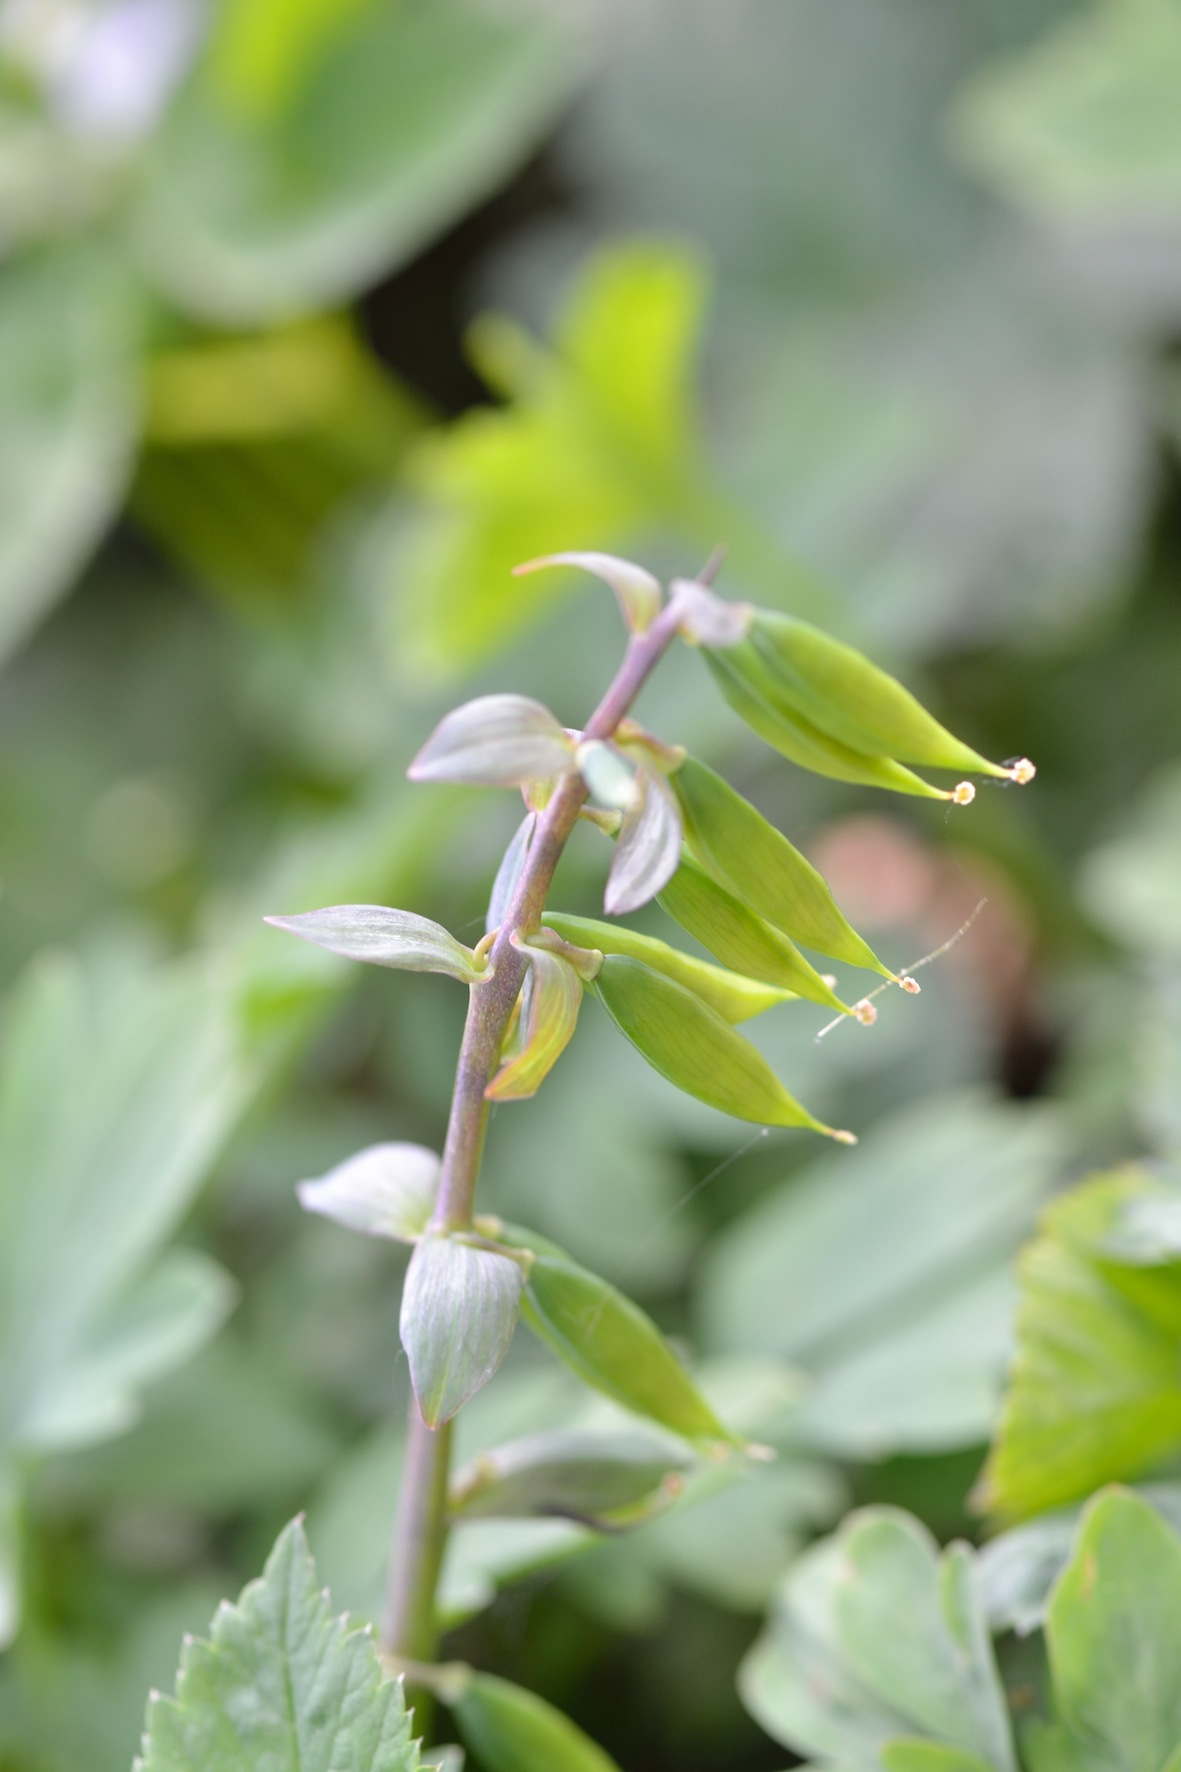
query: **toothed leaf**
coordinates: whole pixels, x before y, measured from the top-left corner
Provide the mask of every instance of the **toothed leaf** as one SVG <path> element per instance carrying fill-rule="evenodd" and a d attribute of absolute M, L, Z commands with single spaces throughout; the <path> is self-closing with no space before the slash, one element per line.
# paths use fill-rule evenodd
<path fill-rule="evenodd" d="M 320 1766 L 336 1772 L 419 1772 L 421 1762 L 404 1703 L 401 1683 L 384 1677 L 371 1636 L 332 1616 L 327 1595 L 321 1591 L 300 1521 L 296 1520 L 280 1535 L 261 1578 L 249 1584 L 236 1604 L 223 1603 L 213 1621 L 208 1641 L 188 1641 L 182 1652 L 176 1698 L 152 1695 L 138 1772 L 292 1772 Z"/>

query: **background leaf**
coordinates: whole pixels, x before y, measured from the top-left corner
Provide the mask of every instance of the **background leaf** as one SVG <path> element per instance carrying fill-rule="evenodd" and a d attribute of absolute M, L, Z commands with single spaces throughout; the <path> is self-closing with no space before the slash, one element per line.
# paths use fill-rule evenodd
<path fill-rule="evenodd" d="M 249 1585 L 235 1606 L 224 1602 L 213 1622 L 209 1640 L 188 1642 L 182 1654 L 176 1699 L 157 1696 L 150 1702 L 142 1756 L 137 1765 L 144 1772 L 242 1772 L 264 1763 L 278 1772 L 298 1772 L 312 1760 L 350 1772 L 417 1772 L 420 1763 L 398 1682 L 384 1678 L 368 1632 L 347 1631 L 345 1620 L 332 1618 L 326 1593 L 321 1592 L 299 1520 L 281 1534 L 261 1579 Z"/>
<path fill-rule="evenodd" d="M 161 1266 L 158 1255 L 249 1097 L 254 1080 L 242 1065 L 226 998 L 194 967 L 146 972 L 136 965 L 108 980 L 89 979 L 65 956 L 48 956 L 29 972 L 9 1019 L 0 1102 L 0 1464 L 12 1471 L 14 1459 L 117 1434 L 136 1418 L 138 1387 L 183 1358 L 217 1327 L 233 1291 L 213 1262 L 198 1253 L 171 1255 Z"/>
<path fill-rule="evenodd" d="M 349 296 L 382 269 L 420 248 L 451 217 L 495 184 L 536 139 L 568 85 L 571 64 L 563 35 L 535 21 L 510 21 L 454 0 L 439 5 L 412 0 L 394 10 L 361 6 L 328 54 L 311 60 L 284 104 L 268 102 L 266 118 L 242 117 L 242 75 L 225 45 L 172 113 L 134 212 L 139 260 L 179 306 L 219 322 L 248 323 Z M 247 107 L 258 109 L 256 84 Z"/>

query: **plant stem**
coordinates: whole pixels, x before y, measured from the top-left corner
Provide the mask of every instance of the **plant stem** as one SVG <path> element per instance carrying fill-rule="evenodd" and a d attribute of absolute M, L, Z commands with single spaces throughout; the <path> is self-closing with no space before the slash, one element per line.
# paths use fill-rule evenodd
<path fill-rule="evenodd" d="M 458 1062 L 432 1230 L 452 1231 L 470 1228 L 488 1115 L 485 1091 L 499 1064 L 502 1044 L 528 963 L 511 938 L 538 927 L 557 866 L 588 792 L 577 772 L 563 778 L 540 817 L 524 869 L 491 950 L 488 975 L 471 989 L 468 1014 Z M 446 1538 L 446 1502 L 450 1454 L 450 1425 L 433 1431 L 425 1425 L 412 1395 L 406 1461 L 395 1524 L 383 1628 L 383 1647 L 398 1659 L 432 1662 L 437 1646 L 435 1594 Z M 617 675 L 584 730 L 587 740 L 609 740 L 678 630 L 678 613 L 669 603 L 643 634 L 633 635 Z"/>

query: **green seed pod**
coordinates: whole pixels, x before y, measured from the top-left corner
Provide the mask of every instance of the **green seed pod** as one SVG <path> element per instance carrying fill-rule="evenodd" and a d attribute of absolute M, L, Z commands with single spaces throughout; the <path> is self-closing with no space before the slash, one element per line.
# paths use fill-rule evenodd
<path fill-rule="evenodd" d="M 782 1002 L 793 1000 L 799 993 L 723 969 L 685 953 L 661 941 L 622 926 L 564 914 L 545 913 L 544 923 L 570 943 L 603 952 L 631 957 L 668 976 L 695 993 L 729 1023 L 741 1022 Z"/>
<path fill-rule="evenodd" d="M 520 1309 L 526 1323 L 580 1379 L 632 1411 L 685 1439 L 710 1445 L 741 1443 L 722 1424 L 655 1324 L 639 1307 L 599 1276 L 579 1266 L 553 1245 L 523 1229 L 507 1226 L 500 1228 L 497 1241 L 533 1253 Z"/>
<path fill-rule="evenodd" d="M 672 779 L 682 808 L 688 840 L 697 858 L 713 876 L 793 940 L 852 965 L 868 968 L 895 982 L 897 976 L 883 964 L 842 915 L 824 878 L 757 810 L 714 772 L 690 757 Z"/>
<path fill-rule="evenodd" d="M 464 1684 L 461 1694 L 448 1702 L 464 1740 L 488 1772 L 620 1772 L 616 1763 L 561 1712 L 533 1693 L 494 1676 L 474 1672 Z"/>
<path fill-rule="evenodd" d="M 926 767 L 1007 777 L 1008 769 L 993 763 L 956 738 L 934 719 L 908 690 L 857 651 L 807 623 L 776 612 L 757 610 L 748 642 L 767 668 L 768 678 L 789 711 L 798 712 L 835 739 L 855 749 Z"/>
<path fill-rule="evenodd" d="M 723 652 L 712 651 L 702 653 L 722 693 L 734 710 L 766 743 L 800 767 L 830 778 L 943 801 L 953 797 L 948 791 L 936 788 L 902 765 L 885 756 L 868 756 L 837 741 L 800 716 L 788 717 L 781 702 L 775 709 L 766 698 L 767 686 L 763 664 L 748 640 Z"/>
<path fill-rule="evenodd" d="M 593 987 L 615 1024 L 652 1066 L 677 1087 L 709 1105 L 741 1119 L 768 1126 L 805 1127 L 853 1143 L 852 1134 L 838 1133 L 817 1120 L 787 1092 L 761 1053 L 705 1003 L 681 985 L 632 958 L 607 955 Z"/>
<path fill-rule="evenodd" d="M 834 993 L 831 987 L 789 939 L 689 860 L 683 858 L 679 869 L 657 900 L 674 920 L 734 972 L 778 986 L 785 996 L 793 994 L 849 1014 L 851 1010 Z"/>

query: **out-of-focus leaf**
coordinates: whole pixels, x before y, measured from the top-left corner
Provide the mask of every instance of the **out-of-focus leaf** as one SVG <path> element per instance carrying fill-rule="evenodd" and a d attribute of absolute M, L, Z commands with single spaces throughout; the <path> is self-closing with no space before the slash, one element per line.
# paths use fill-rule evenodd
<path fill-rule="evenodd" d="M 259 1509 L 276 1512 L 297 1504 L 340 1451 L 340 1435 L 322 1402 L 277 1369 L 272 1350 L 229 1329 L 167 1383 L 153 1386 L 145 1398 L 142 1419 L 120 1438 L 55 1459 L 42 1474 L 37 1487 L 38 1504 L 49 1518 L 97 1509 L 126 1510 L 163 1509 L 200 1517 L 225 1517 Z"/>
<path fill-rule="evenodd" d="M 138 1387 L 182 1359 L 217 1326 L 229 1303 L 229 1284 L 205 1257 L 175 1255 L 161 1264 L 158 1255 L 257 1081 L 242 1061 L 225 998 L 193 969 L 162 969 L 152 976 L 132 967 L 97 986 L 65 957 L 50 957 L 33 966 L 11 1006 L 0 1096 L 0 1461 L 4 1489 L 14 1493 L 14 1460 L 118 1434 L 136 1419 Z"/>
<path fill-rule="evenodd" d="M 247 1586 L 236 1605 L 223 1604 L 213 1621 L 208 1641 L 189 1641 L 182 1651 L 176 1698 L 154 1695 L 148 1706 L 146 1733 L 136 1772 L 246 1772 L 264 1765 L 276 1772 L 296 1772 L 316 1762 L 349 1772 L 416 1772 L 421 1764 L 403 1699 L 401 1682 L 385 1678 L 369 1631 L 348 1630 L 346 1619 L 332 1617 L 326 1592 L 321 1590 L 300 1521 L 292 1522 L 279 1537 L 261 1578 Z"/>
<path fill-rule="evenodd" d="M 624 813 L 607 882 L 604 907 L 609 915 L 622 916 L 641 908 L 659 893 L 680 865 L 682 826 L 677 799 L 665 778 L 659 771 L 641 765 L 637 771 L 633 796 Z"/>
<path fill-rule="evenodd" d="M 325 57 L 317 57 L 293 92 L 264 94 L 267 116 L 243 116 L 243 76 L 217 55 L 175 104 L 158 139 L 133 210 L 133 235 L 140 262 L 181 308 L 216 321 L 248 324 L 344 300 L 410 256 L 495 185 L 540 136 L 570 84 L 571 62 L 565 33 L 540 20 L 510 20 L 459 0 L 408 0 L 398 7 L 364 6 Z M 257 68 L 250 78 L 248 109 L 260 109 Z"/>
<path fill-rule="evenodd" d="M 297 1191 L 302 1207 L 366 1234 L 413 1242 L 424 1231 L 432 1211 L 439 1181 L 440 1158 L 426 1147 L 403 1143 L 387 1143 L 367 1148 L 342 1162 L 319 1179 L 300 1182 Z"/>
<path fill-rule="evenodd" d="M 660 896 L 660 903 L 667 913 L 730 969 L 846 1013 L 852 1013 L 806 958 L 785 935 L 689 860 L 685 859 Z"/>
<path fill-rule="evenodd" d="M 145 444 L 130 496 L 132 517 L 179 565 L 237 608 L 251 612 L 306 607 L 317 577 L 337 577 L 342 569 L 324 539 L 341 528 L 340 513 L 377 488 L 385 489 L 423 421 L 413 400 L 380 363 L 347 316 L 324 314 L 243 337 L 201 339 L 156 353 L 148 360 Z M 317 667 L 323 671 L 323 650 L 317 646 Z"/>
<path fill-rule="evenodd" d="M 262 119 L 282 112 L 305 86 L 318 61 L 330 54 L 336 42 L 356 27 L 357 20 L 373 9 L 377 0 L 228 0 L 217 15 L 209 51 L 211 76 L 218 91 L 246 117 Z"/>
<path fill-rule="evenodd" d="M 431 920 L 406 911 L 378 905 L 341 905 L 296 915 L 266 917 L 267 922 L 342 957 L 398 969 L 442 973 L 469 984 L 479 981 L 484 970 L 472 951 Z"/>
<path fill-rule="evenodd" d="M 1017 1520 L 1086 1496 L 1103 1482 L 1136 1476 L 1181 1444 L 1181 1389 L 1176 1354 L 1181 1327 L 1181 1259 L 1172 1249 L 1154 1258 L 1150 1247 L 1122 1261 L 1111 1244 L 1123 1210 L 1138 1199 L 1167 1198 L 1167 1190 L 1143 1173 L 1130 1169 L 1094 1177 L 1059 1200 L 1044 1215 L 1039 1236 L 1020 1256 L 1016 1358 L 993 1449 L 980 1485 L 979 1504 L 1006 1520 Z"/>
<path fill-rule="evenodd" d="M 713 1107 L 742 1119 L 765 1125 L 803 1127 L 854 1143 L 851 1133 L 837 1133 L 817 1120 L 788 1093 L 760 1052 L 693 991 L 635 958 L 608 954 L 592 986 L 617 1027 L 653 1067 L 677 1087 Z"/>
<path fill-rule="evenodd" d="M 476 1518 L 569 1517 L 587 1525 L 632 1523 L 667 1501 L 683 1485 L 680 1474 L 690 1461 L 665 1440 L 637 1433 L 617 1434 L 554 1430 L 498 1445 L 456 1473 L 450 1491 L 450 1512 L 458 1522 Z"/>
<path fill-rule="evenodd" d="M 962 1095 L 916 1105 L 869 1132 L 856 1152 L 818 1160 L 800 1177 L 751 1209 L 716 1239 L 706 1259 L 699 1296 L 702 1341 L 712 1352 L 760 1352 L 788 1360 L 812 1378 L 799 1415 L 805 1439 L 843 1456 L 874 1458 L 899 1448 L 929 1451 L 974 1443 L 988 1434 L 999 1398 L 1010 1338 L 1012 1258 L 1063 1158 L 1061 1130 L 1053 1117 Z"/>
<path fill-rule="evenodd" d="M 965 156 L 1010 195 L 1040 212 L 1071 221 L 1134 218 L 1176 224 L 1181 218 L 1181 143 L 1176 126 L 1175 95 L 1181 76 L 1181 17 L 1173 0 L 1097 0 L 1084 15 L 1073 14 L 1024 56 L 985 71 L 972 83 L 956 109 L 956 136 Z"/>
<path fill-rule="evenodd" d="M 1081 1507 L 1055 1509 L 997 1535 L 984 1545 L 977 1556 L 984 1606 L 994 1633 L 1011 1630 L 1023 1636 L 1043 1626 L 1052 1589 L 1071 1558 L 1078 1531 Z M 1181 1532 L 1181 1484 L 1162 1482 L 1137 1485 L 1132 1491 L 1155 1509 L 1175 1533 Z"/>
<path fill-rule="evenodd" d="M 527 954 L 528 966 L 516 1048 L 485 1089 L 486 1098 L 496 1101 L 526 1100 L 535 1094 L 574 1035 L 583 994 L 583 982 L 574 966 L 565 958 L 531 942 L 517 942 L 513 942 Z"/>
<path fill-rule="evenodd" d="M 562 1713 L 535 1694 L 495 1676 L 476 1673 L 465 1681 L 461 1695 L 450 1705 L 465 1741 L 479 1756 L 489 1772 L 619 1772 L 614 1761 Z"/>
<path fill-rule="evenodd" d="M 874 953 L 843 917 L 825 880 L 791 843 L 715 772 L 690 757 L 673 777 L 691 847 L 710 873 L 760 915 L 794 940 L 848 964 L 870 969 L 891 980 L 896 976 Z"/>
<path fill-rule="evenodd" d="M 110 261 L 95 251 L 61 251 L 5 266 L 0 310 L 0 659 L 13 650 L 64 592 L 117 512 L 129 475 L 137 428 L 138 395 L 134 352 L 138 298 Z"/>
<path fill-rule="evenodd" d="M 642 1310 L 603 1279 L 576 1264 L 557 1247 L 527 1230 L 502 1226 L 497 1236 L 512 1247 L 533 1252 L 521 1305 L 524 1320 L 579 1377 L 626 1408 L 687 1439 L 715 1445 L 734 1441 L 654 1323 Z"/>
<path fill-rule="evenodd" d="M 400 1319 L 401 1335 L 420 1409 L 428 1427 L 435 1428 L 448 1421 L 492 1376 L 507 1351 L 519 1315 L 523 1277 L 520 1263 L 504 1255 L 448 1236 L 428 1233 L 418 1242 L 407 1271 Z"/>
<path fill-rule="evenodd" d="M 614 591 L 625 621 L 630 631 L 637 633 L 645 632 L 661 608 L 663 594 L 659 580 L 639 565 L 612 555 L 593 552 L 561 552 L 525 562 L 514 568 L 514 576 L 523 576 L 543 568 L 567 566 L 586 570 L 606 582 Z"/>
<path fill-rule="evenodd" d="M 794 1749 L 861 1766 L 908 1764 L 884 1759 L 887 1743 L 900 1739 L 938 1743 L 1000 1772 L 1016 1772 L 1007 1710 L 978 1593 L 973 1552 L 959 1544 L 940 1555 L 933 1539 L 917 1521 L 893 1509 L 874 1508 L 851 1515 L 837 1536 L 810 1551 L 788 1575 L 767 1631 L 744 1661 L 739 1685 L 746 1704 L 770 1734 Z"/>
<path fill-rule="evenodd" d="M 574 945 L 633 958 L 691 990 L 729 1023 L 742 1021 L 780 1003 L 796 999 L 796 992 L 777 988 L 715 966 L 683 952 L 658 939 L 617 924 L 546 911 L 544 923 Z"/>
<path fill-rule="evenodd" d="M 544 351 L 506 322 L 483 322 L 472 336 L 475 354 L 486 379 L 512 400 L 503 410 L 474 412 L 422 447 L 417 472 L 429 504 L 396 575 L 413 591 L 402 598 L 401 625 L 415 657 L 437 674 L 470 668 L 512 638 L 566 593 L 566 574 L 512 578 L 517 563 L 567 549 L 572 536 L 619 541 L 684 501 L 695 458 L 696 426 L 688 380 L 704 299 L 704 279 L 696 258 L 670 245 L 637 244 L 600 254 L 573 290 L 558 323 L 553 352 Z"/>
<path fill-rule="evenodd" d="M 1085 907 L 1100 926 L 1133 949 L 1155 955 L 1181 956 L 1181 767 L 1173 762 L 1158 773 L 1138 800 L 1127 828 L 1090 854 L 1083 866 L 1081 885 Z"/>
<path fill-rule="evenodd" d="M 574 743 L 552 713 L 539 702 L 516 694 L 493 694 L 465 704 L 445 716 L 410 765 L 408 775 L 413 781 L 444 781 L 486 786 L 518 786 L 559 775 L 573 766 Z"/>
<path fill-rule="evenodd" d="M 1062 1722 L 1080 1748 L 1130 1772 L 1157 1772 L 1174 1765 L 1181 1742 L 1181 1689 L 1175 1675 L 1181 1647 L 1181 1539 L 1142 1498 L 1121 1490 L 1099 1495 L 1084 1512 L 1070 1563 L 1057 1583 L 1050 1602 L 1046 1632 L 1055 1697 Z"/>

